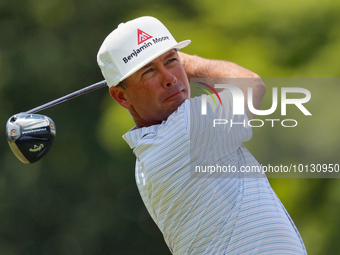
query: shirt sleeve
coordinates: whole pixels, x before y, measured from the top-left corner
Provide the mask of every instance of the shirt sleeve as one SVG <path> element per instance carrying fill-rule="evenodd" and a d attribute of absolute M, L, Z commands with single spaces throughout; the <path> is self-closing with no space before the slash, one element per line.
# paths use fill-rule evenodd
<path fill-rule="evenodd" d="M 191 147 L 203 147 L 210 151 L 215 150 L 223 151 L 228 154 L 235 152 L 243 143 L 251 139 L 252 135 L 252 130 L 248 123 L 248 119 L 246 114 L 240 115 L 233 115 L 233 100 L 231 92 L 228 90 L 219 93 L 221 103 L 216 95 L 212 97 L 205 95 L 206 101 L 206 114 L 202 115 L 202 108 L 204 105 L 204 101 L 202 102 L 202 96 L 193 98 L 190 101 L 190 119 L 189 126 Z"/>

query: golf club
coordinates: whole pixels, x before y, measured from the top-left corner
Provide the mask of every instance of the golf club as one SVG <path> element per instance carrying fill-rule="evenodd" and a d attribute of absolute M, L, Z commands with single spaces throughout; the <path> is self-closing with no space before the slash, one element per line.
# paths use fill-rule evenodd
<path fill-rule="evenodd" d="M 15 114 L 8 119 L 6 126 L 6 134 L 9 145 L 16 157 L 21 161 L 26 164 L 34 163 L 41 159 L 49 150 L 54 140 L 56 133 L 56 127 L 52 119 L 44 115 L 34 114 L 35 113 L 45 109 L 56 105 L 84 94 L 98 89 L 107 86 L 107 84 L 105 80 L 79 90 L 57 99 L 22 113 Z"/>

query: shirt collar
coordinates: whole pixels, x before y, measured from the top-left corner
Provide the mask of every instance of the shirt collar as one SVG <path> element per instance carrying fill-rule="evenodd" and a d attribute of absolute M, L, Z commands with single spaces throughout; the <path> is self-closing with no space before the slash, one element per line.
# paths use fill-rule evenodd
<path fill-rule="evenodd" d="M 131 149 L 135 148 L 138 144 L 141 139 L 146 135 L 150 133 L 156 133 L 158 129 L 159 125 L 152 125 L 152 126 L 140 128 L 137 128 L 135 127 L 130 130 L 122 136 L 125 141 L 127 142 Z"/>

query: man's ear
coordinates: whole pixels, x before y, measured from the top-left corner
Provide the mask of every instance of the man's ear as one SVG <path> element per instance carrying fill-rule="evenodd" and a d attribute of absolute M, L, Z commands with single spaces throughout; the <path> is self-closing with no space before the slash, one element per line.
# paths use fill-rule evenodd
<path fill-rule="evenodd" d="M 127 109 L 129 109 L 131 108 L 131 104 L 129 100 L 127 95 L 126 90 L 120 87 L 112 86 L 109 90 L 111 96 L 122 106 Z"/>

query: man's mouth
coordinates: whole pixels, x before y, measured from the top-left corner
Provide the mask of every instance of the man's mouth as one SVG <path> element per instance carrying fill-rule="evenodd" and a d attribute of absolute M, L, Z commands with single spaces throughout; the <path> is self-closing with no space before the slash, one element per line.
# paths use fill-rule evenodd
<path fill-rule="evenodd" d="M 180 95 L 184 90 L 179 90 L 175 92 L 170 94 L 168 97 L 166 97 L 164 101 L 170 100 Z"/>

